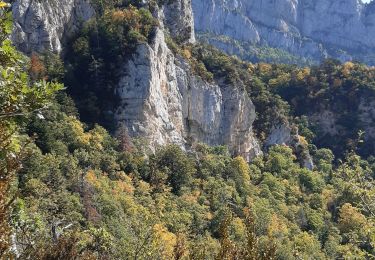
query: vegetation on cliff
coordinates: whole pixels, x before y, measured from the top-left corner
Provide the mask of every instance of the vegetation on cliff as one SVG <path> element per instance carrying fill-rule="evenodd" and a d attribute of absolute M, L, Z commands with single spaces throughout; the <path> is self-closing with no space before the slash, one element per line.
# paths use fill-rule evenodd
<path fill-rule="evenodd" d="M 220 80 L 246 89 L 256 107 L 258 115 L 254 127 L 260 140 L 264 140 L 276 124 L 287 122 L 298 127 L 300 135 L 306 137 L 315 167 L 312 171 L 302 168 L 292 149 L 284 145 L 270 147 L 266 154 L 249 163 L 240 157 L 232 157 L 225 147 L 211 147 L 196 143 L 191 151 L 184 151 L 176 146 L 157 147 L 156 153 L 149 153 L 142 139 L 130 139 L 125 129 L 119 129 L 112 135 L 104 128 L 96 124 L 105 111 L 111 108 L 101 100 L 112 98 L 116 77 L 116 69 L 120 61 L 130 55 L 138 43 L 147 42 L 156 23 L 149 10 L 135 3 L 110 3 L 114 5 L 104 3 L 109 9 L 99 9 L 98 17 L 88 23 L 80 34 L 74 39 L 65 64 L 52 54 L 34 54 L 28 62 L 4 39 L 0 49 L 1 119 L 0 254 L 12 254 L 21 259 L 320 259 L 371 259 L 375 253 L 375 161 L 373 152 L 366 145 L 374 141 L 365 134 L 357 135 L 362 125 L 353 123 L 353 117 L 361 112 L 360 105 L 362 98 L 371 98 L 374 91 L 374 69 L 357 63 L 340 64 L 334 61 L 328 61 L 319 66 L 307 68 L 286 65 L 252 64 L 227 56 L 208 46 L 181 46 L 169 41 L 175 52 L 189 60 L 194 71 L 206 80 Z M 311 115 L 323 108 L 331 110 L 343 119 L 336 123 L 344 128 L 343 134 L 334 136 L 334 142 L 326 142 L 327 137 L 310 121 Z M 62 90 L 60 84 L 45 81 L 64 81 L 78 104 L 77 109 L 72 98 Z M 4 17 L 2 34 L 8 31 L 9 21 Z"/>

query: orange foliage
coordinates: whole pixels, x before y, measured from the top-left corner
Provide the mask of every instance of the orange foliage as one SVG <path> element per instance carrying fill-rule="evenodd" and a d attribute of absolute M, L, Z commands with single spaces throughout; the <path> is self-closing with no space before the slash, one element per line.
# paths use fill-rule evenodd
<path fill-rule="evenodd" d="M 43 63 L 40 59 L 38 55 L 36 53 L 32 53 L 30 60 L 30 65 L 29 72 L 32 79 L 35 80 L 46 79 L 45 73 L 46 75 L 46 69 Z"/>
<path fill-rule="evenodd" d="M 141 28 L 141 24 L 139 12 L 135 7 L 131 6 L 127 9 L 121 10 L 116 10 L 111 12 L 111 19 L 114 23 L 118 24 L 126 22 L 131 29 L 139 31 Z"/>

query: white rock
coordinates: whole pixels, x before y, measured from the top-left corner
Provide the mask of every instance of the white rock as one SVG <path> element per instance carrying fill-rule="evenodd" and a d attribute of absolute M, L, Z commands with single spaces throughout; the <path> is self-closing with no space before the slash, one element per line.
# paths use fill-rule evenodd
<path fill-rule="evenodd" d="M 50 0 L 46 1 L 32 0 L 17 0 L 12 5 L 12 9 L 14 24 L 14 28 L 11 39 L 17 48 L 25 53 L 29 53 L 33 51 L 41 52 L 47 50 L 53 51 L 58 53 L 62 51 L 62 47 L 65 39 L 73 33 L 83 21 L 87 20 L 92 17 L 95 12 L 87 0 Z"/>
<path fill-rule="evenodd" d="M 173 143 L 185 147 L 197 142 L 201 142 L 211 145 L 227 145 L 233 154 L 240 154 L 250 159 L 262 152 L 252 130 L 252 125 L 255 119 L 255 108 L 246 92 L 235 86 L 213 83 L 207 83 L 192 73 L 188 63 L 182 57 L 175 57 L 166 45 L 163 33 L 159 28 L 151 45 L 145 44 L 140 45 L 132 59 L 124 65 L 123 74 L 117 91 L 120 95 L 121 103 L 116 113 L 116 119 L 121 124 L 125 123 L 128 127 L 130 135 L 146 137 L 152 147 Z"/>

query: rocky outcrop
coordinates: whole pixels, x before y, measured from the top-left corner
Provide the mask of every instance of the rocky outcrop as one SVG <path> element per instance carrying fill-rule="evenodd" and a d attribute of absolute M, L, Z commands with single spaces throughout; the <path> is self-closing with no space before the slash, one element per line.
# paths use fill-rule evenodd
<path fill-rule="evenodd" d="M 87 0 L 50 0 L 46 1 L 34 0 L 17 0 L 12 5 L 12 9 L 14 24 L 14 29 L 11 37 L 13 42 L 18 49 L 28 54 L 33 51 L 42 52 L 46 50 L 52 51 L 58 53 L 62 51 L 64 40 L 68 37 L 80 26 L 82 22 L 87 20 L 92 17 L 95 12 Z"/>
<path fill-rule="evenodd" d="M 282 125 L 275 126 L 270 133 L 264 143 L 265 147 L 268 147 L 274 145 L 290 145 L 293 141 L 293 139 L 292 130 L 290 126 L 285 124 L 280 124 Z"/>
<path fill-rule="evenodd" d="M 167 26 L 168 29 L 171 36 L 180 42 L 185 43 L 194 43 L 195 41 L 194 21 L 191 0 L 176 0 L 167 2 L 168 3 L 163 6 L 162 11 L 164 18 L 164 22 Z"/>
<path fill-rule="evenodd" d="M 260 147 L 252 131 L 252 125 L 255 118 L 255 107 L 244 90 L 239 87 L 227 85 L 223 83 L 208 83 L 193 74 L 187 61 L 171 52 L 167 46 L 164 37 L 165 31 L 180 43 L 194 43 L 195 39 L 192 7 L 191 0 L 177 0 L 166 2 L 161 8 L 156 7 L 154 15 L 159 20 L 159 27 L 155 34 L 152 44 L 143 44 L 139 45 L 132 59 L 126 61 L 121 72 L 121 78 L 116 92 L 121 99 L 121 103 L 116 112 L 116 119 L 120 124 L 125 123 L 131 135 L 148 139 L 151 147 L 173 143 L 185 148 L 196 142 L 202 142 L 211 145 L 227 145 L 234 154 L 240 154 L 245 156 L 249 159 L 261 153 Z M 13 4 L 14 28 L 12 39 L 17 48 L 26 53 L 48 50 L 61 53 L 64 41 L 85 21 L 91 18 L 94 14 L 94 10 L 86 0 L 53 0 L 49 1 L 27 0 L 18 0 Z M 149 1 L 143 1 L 146 6 Z"/>
<path fill-rule="evenodd" d="M 132 58 L 124 65 L 122 77 L 117 92 L 121 100 L 116 116 L 119 123 L 124 123 L 128 128 L 131 136 L 142 136 L 146 138 L 152 147 L 173 143 L 178 144 L 183 147 L 187 147 L 196 142 L 202 142 L 211 145 L 227 145 L 233 154 L 240 154 L 250 159 L 262 152 L 252 130 L 252 125 L 255 118 L 255 107 L 245 91 L 239 87 L 227 85 L 223 83 L 208 83 L 192 73 L 189 64 L 182 57 L 176 56 L 170 51 L 165 42 L 164 34 L 159 28 L 151 44 L 141 44 Z"/>
<path fill-rule="evenodd" d="M 265 148 L 267 149 L 271 146 L 276 145 L 286 145 L 292 148 L 297 156 L 300 162 L 301 166 L 302 166 L 310 170 L 314 169 L 314 164 L 311 156 L 308 149 L 308 144 L 303 137 L 298 134 L 298 127 L 291 127 L 288 123 L 284 123 L 274 127 L 264 143 Z"/>
<path fill-rule="evenodd" d="M 193 0 L 193 5 L 195 20 L 195 27 L 198 33 L 207 32 L 219 35 L 224 35 L 236 40 L 250 44 L 265 45 L 286 50 L 292 54 L 318 60 L 331 56 L 344 60 L 349 60 L 354 57 L 372 63 L 370 55 L 375 49 L 375 4 L 364 5 L 361 0 L 346 0 L 342 1 L 330 0 L 288 0 L 272 1 L 256 0 L 252 1 L 242 0 L 227 1 L 223 0 Z M 227 44 L 216 45 L 230 51 L 232 47 Z"/>
<path fill-rule="evenodd" d="M 141 136 L 147 139 L 151 148 L 167 144 L 177 144 L 184 148 L 188 148 L 195 143 L 200 142 L 212 145 L 227 145 L 233 154 L 242 155 L 249 160 L 261 153 L 261 148 L 252 131 L 252 125 L 255 119 L 255 107 L 244 89 L 222 83 L 204 81 L 193 73 L 188 62 L 183 58 L 173 53 L 166 44 L 164 32 L 168 32 L 171 36 L 181 42 L 192 44 L 195 40 L 191 4 L 190 0 L 178 0 L 167 3 L 153 14 L 158 18 L 160 25 L 156 32 L 151 44 L 143 44 L 139 45 L 133 57 L 125 63 L 117 92 L 121 101 L 116 113 L 117 123 L 126 125 L 131 136 Z"/>
<path fill-rule="evenodd" d="M 375 100 L 371 100 L 371 99 L 367 97 L 368 98 L 362 98 L 358 108 L 359 110 L 359 120 L 365 135 L 366 140 L 375 140 Z M 373 146 L 375 150 L 375 142 Z"/>

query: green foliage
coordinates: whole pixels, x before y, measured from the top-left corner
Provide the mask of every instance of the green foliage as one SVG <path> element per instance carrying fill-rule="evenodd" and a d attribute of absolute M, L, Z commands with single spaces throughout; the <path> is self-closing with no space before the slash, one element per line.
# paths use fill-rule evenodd
<path fill-rule="evenodd" d="M 11 15 L 6 9 L 8 4 L 0 1 L 0 108 L 0 258 L 6 258 L 10 257 L 9 247 L 10 239 L 9 237 L 11 232 L 8 225 L 9 215 L 9 211 L 15 196 L 15 192 L 13 183 L 16 172 L 21 168 L 21 160 L 27 155 L 28 145 L 31 140 L 22 134 L 22 123 L 29 117 L 38 113 L 41 114 L 43 110 L 47 109 L 51 99 L 57 91 L 62 89 L 62 85 L 43 81 L 32 81 L 29 77 L 27 70 L 25 68 L 27 65 L 27 59 L 21 54 L 15 50 L 8 38 L 12 28 Z"/>
<path fill-rule="evenodd" d="M 259 259 L 261 255 L 268 259 L 285 259 L 313 256 L 317 259 L 374 254 L 372 231 L 373 227 L 372 209 L 367 207 L 371 199 L 368 194 L 374 193 L 374 179 L 368 175 L 371 164 L 353 155 L 338 167 L 332 165 L 333 156 L 329 150 L 318 150 L 314 159 L 329 165 L 313 171 L 302 169 L 293 157 L 291 149 L 284 146 L 273 146 L 266 156 L 258 158 L 250 165 L 241 158 L 231 158 L 224 147 L 208 147 L 204 145 L 197 145 L 195 152 L 186 152 L 175 146 L 160 147 L 153 155 L 145 156 L 134 144 L 131 150 L 122 150 L 122 146 L 101 127 L 87 128 L 75 117 L 64 112 L 75 110 L 68 107 L 71 102 L 59 97 L 60 103 L 56 103 L 45 114 L 45 119 L 34 118 L 28 127 L 30 134 L 35 133 L 39 136 L 33 149 L 33 156 L 24 159 L 24 169 L 20 172 L 18 185 L 21 196 L 14 211 L 12 220 L 16 229 L 16 240 L 25 245 L 22 252 L 26 256 L 51 253 L 51 248 L 58 248 L 73 236 L 72 254 L 90 255 L 94 254 L 100 258 L 171 259 L 178 256 L 208 259 L 222 258 L 231 259 L 235 255 L 250 259 Z M 361 187 L 362 179 L 355 176 L 360 172 L 367 177 L 368 186 Z M 40 253 L 36 251 L 26 241 L 43 245 Z M 55 228 L 59 231 L 57 240 L 50 234 Z M 322 171 L 329 168 L 330 174 Z"/>
<path fill-rule="evenodd" d="M 235 40 L 227 36 L 221 35 L 217 35 L 210 33 L 206 33 L 198 32 L 197 37 L 200 41 L 215 45 L 215 43 L 221 45 L 227 45 L 231 46 L 230 54 L 238 56 L 243 60 L 249 61 L 255 63 L 263 62 L 275 64 L 296 64 L 302 66 L 312 65 L 317 62 L 309 58 L 298 56 L 293 55 L 287 51 L 281 49 L 258 45 L 250 42 L 243 42 Z"/>
<path fill-rule="evenodd" d="M 299 175 L 300 183 L 303 187 L 312 192 L 316 192 L 320 193 L 321 192 L 324 185 L 324 182 L 322 178 L 319 173 L 313 172 L 311 172 L 305 169 L 302 169 Z"/>
<path fill-rule="evenodd" d="M 344 64 L 334 60 L 327 60 L 319 66 L 305 67 L 298 67 L 294 65 L 258 63 L 254 64 L 244 62 L 235 57 L 228 56 L 208 45 L 180 46 L 169 44 L 177 53 L 190 61 L 192 70 L 203 79 L 209 81 L 215 79 L 220 82 L 224 81 L 228 84 L 238 88 L 245 89 L 251 98 L 256 108 L 257 116 L 253 126 L 260 140 L 264 140 L 275 127 L 286 122 L 294 124 L 298 129 L 297 133 L 305 138 L 308 142 L 313 143 L 319 147 L 329 147 L 339 159 L 344 157 L 346 151 L 356 150 L 360 154 L 366 157 L 372 154 L 375 140 L 370 133 L 375 126 L 371 123 L 372 117 L 369 107 L 375 96 L 374 68 L 357 63 L 348 62 Z"/>
<path fill-rule="evenodd" d="M 364 105 L 375 97 L 374 69 L 358 63 L 349 62 L 342 64 L 334 60 L 327 60 L 319 66 L 300 68 L 288 65 L 267 65 L 258 64 L 254 71 L 259 78 L 267 85 L 271 92 L 277 94 L 290 104 L 292 108 L 290 115 L 296 118 L 296 122 L 299 127 L 300 133 L 319 147 L 328 147 L 339 157 L 344 157 L 344 151 L 348 151 L 359 148 L 358 152 L 362 155 L 366 156 L 370 155 L 374 145 L 374 139 L 364 134 L 366 141 L 358 143 L 358 133 L 365 129 L 366 125 L 360 118 L 371 116 L 363 114 Z M 332 120 L 333 125 L 328 126 L 324 124 L 325 120 Z M 368 130 L 374 126 L 367 126 Z M 268 66 L 270 69 L 264 69 Z M 365 120 L 371 120 L 369 117 Z"/>
<path fill-rule="evenodd" d="M 157 176 L 152 176 L 160 174 L 160 168 L 167 177 L 166 179 L 171 187 L 173 192 L 178 193 L 185 187 L 191 183 L 191 180 L 196 171 L 194 161 L 185 154 L 179 147 L 175 146 L 171 146 L 163 149 L 157 153 L 155 157 L 151 157 L 151 161 L 150 164 L 152 165 L 150 178 L 155 182 L 159 181 Z"/>
<path fill-rule="evenodd" d="M 19 257 L 25 259 L 292 259 L 362 259 L 374 257 L 375 252 L 374 203 L 375 199 L 374 158 L 366 160 L 356 154 L 356 147 L 362 143 L 357 134 L 361 127 L 355 118 L 361 98 L 373 95 L 374 69 L 359 64 L 328 61 L 318 67 L 302 68 L 287 65 L 251 64 L 226 55 L 206 45 L 180 46 L 167 36 L 168 45 L 174 52 L 188 60 L 192 69 L 205 81 L 217 80 L 245 90 L 254 102 L 257 112 L 254 129 L 261 140 L 265 139 L 275 126 L 288 121 L 300 128 L 298 133 L 321 147 L 327 138 L 310 119 L 313 112 L 328 107 L 340 115 L 337 123 L 345 129 L 343 145 L 335 139 L 336 146 L 328 143 L 336 151 L 344 147 L 352 151 L 335 162 L 334 153 L 329 149 L 320 149 L 306 142 L 316 166 L 312 172 L 301 167 L 293 150 L 285 145 L 274 146 L 249 164 L 241 157 L 231 157 L 226 147 L 210 147 L 199 143 L 189 153 L 174 145 L 157 148 L 154 153 L 145 153 L 145 144 L 128 136 L 126 130 L 119 129 L 115 138 L 104 128 L 96 124 L 101 117 L 101 123 L 108 127 L 112 121 L 107 112 L 116 106 L 114 89 L 118 82 L 118 68 L 133 54 L 137 44 L 148 43 L 157 24 L 149 9 L 142 7 L 141 1 L 96 1 L 97 14 L 72 41 L 65 65 L 67 72 L 63 76 L 62 61 L 50 53 L 31 55 L 30 64 L 5 40 L 0 50 L 1 82 L 4 87 L 0 90 L 2 139 L 1 164 L 12 166 L 8 172 L 13 174 L 19 169 L 13 188 L 20 195 L 13 205 L 10 220 Z M 73 100 L 65 93 L 54 95 L 61 85 L 43 81 L 47 79 L 56 82 L 63 79 L 69 85 L 69 91 L 77 101 L 79 109 L 75 108 Z M 9 183 L 1 183 L 2 194 L 9 194 Z M 0 234 L 10 235 L 10 229 L 1 227 Z M 78 120 L 78 110 L 83 118 L 87 125 Z M 9 24 L 3 24 L 2 31 L 8 30 Z M 165 1 L 157 1 L 149 5 L 161 4 Z"/>

